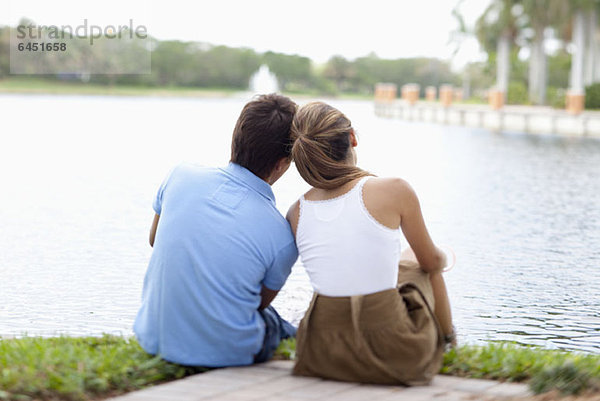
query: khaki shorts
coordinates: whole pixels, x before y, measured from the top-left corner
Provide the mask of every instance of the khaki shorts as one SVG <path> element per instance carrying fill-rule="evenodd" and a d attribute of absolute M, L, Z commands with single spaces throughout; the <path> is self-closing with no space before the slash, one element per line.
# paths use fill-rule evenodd
<path fill-rule="evenodd" d="M 441 366 L 444 347 L 442 331 L 433 312 L 434 299 L 428 275 L 413 262 L 400 262 L 397 288 L 366 295 L 347 297 L 330 297 L 316 294 L 300 324 L 297 335 L 297 358 L 293 373 L 297 375 L 322 377 L 328 379 L 366 383 L 417 385 L 427 384 L 439 370 Z"/>

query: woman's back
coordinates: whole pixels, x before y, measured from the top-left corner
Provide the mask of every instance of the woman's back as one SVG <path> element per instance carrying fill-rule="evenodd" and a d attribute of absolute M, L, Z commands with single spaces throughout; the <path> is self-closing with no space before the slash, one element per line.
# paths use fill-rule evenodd
<path fill-rule="evenodd" d="M 443 350 L 443 338 L 436 317 L 440 316 L 445 334 L 452 332 L 447 295 L 439 270 L 445 263 L 445 257 L 434 245 L 426 229 L 416 194 L 406 181 L 395 178 L 370 178 L 370 174 L 357 166 L 356 134 L 349 119 L 337 109 L 321 102 L 312 102 L 300 108 L 294 117 L 291 129 L 292 156 L 300 175 L 313 188 L 291 207 L 287 217 L 296 236 L 296 244 L 316 292 L 297 332 L 297 357 L 294 374 L 357 382 L 383 384 L 425 384 L 439 371 Z M 415 260 L 400 260 L 400 229 L 414 253 Z"/>
<path fill-rule="evenodd" d="M 365 205 L 363 187 L 365 183 L 371 177 L 363 177 L 348 191 L 339 196 L 325 200 L 308 200 L 303 196 L 299 202 L 299 216 L 296 231 L 296 239 L 299 252 L 314 289 L 319 294 L 330 296 L 347 296 L 368 294 L 397 287 L 398 265 L 400 254 L 400 230 L 385 226 L 375 219 Z"/>

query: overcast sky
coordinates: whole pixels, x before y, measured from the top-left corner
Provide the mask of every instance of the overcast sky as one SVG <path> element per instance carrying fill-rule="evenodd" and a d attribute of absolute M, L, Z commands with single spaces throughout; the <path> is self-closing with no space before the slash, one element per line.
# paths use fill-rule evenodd
<path fill-rule="evenodd" d="M 383 58 L 399 58 L 421 56 L 450 59 L 453 47 L 448 44 L 450 32 L 456 28 L 457 24 L 451 13 L 458 0 L 366 0 L 361 1 L 315 0 L 280 1 L 272 0 L 236 1 L 232 0 L 212 1 L 172 0 L 105 0 L 97 2 L 77 0 L 0 0 L 0 24 L 14 26 L 21 18 L 26 17 L 41 25 L 80 25 L 86 17 L 89 23 L 101 26 L 123 24 L 133 19 L 136 24 L 146 25 L 150 34 L 160 39 L 191 40 L 238 47 L 245 46 L 261 52 L 269 50 L 307 56 L 318 62 L 323 62 L 333 55 L 338 54 L 351 59 L 373 53 Z M 464 43 L 454 62 L 458 67 L 469 60 L 481 59 L 482 55 L 476 41 L 472 39 Z M 489 0 L 465 0 L 460 7 L 468 22 L 473 22 L 489 4 Z"/>

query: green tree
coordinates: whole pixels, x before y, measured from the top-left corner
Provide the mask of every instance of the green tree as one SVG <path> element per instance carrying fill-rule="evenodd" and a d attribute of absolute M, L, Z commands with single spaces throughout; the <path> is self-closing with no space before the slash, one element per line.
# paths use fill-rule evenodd
<path fill-rule="evenodd" d="M 8 75 L 10 71 L 9 56 L 10 51 L 9 28 L 7 27 L 0 27 L 0 78 Z"/>
<path fill-rule="evenodd" d="M 263 61 L 276 76 L 280 87 L 285 90 L 307 90 L 313 83 L 315 78 L 312 69 L 312 64 L 309 58 L 297 55 L 289 55 L 268 51 L 262 55 Z"/>
<path fill-rule="evenodd" d="M 337 89 L 341 91 L 347 91 L 352 89 L 351 81 L 356 77 L 356 72 L 353 63 L 344 58 L 343 56 L 335 55 L 327 61 L 323 74 L 324 77 L 335 82 Z"/>
<path fill-rule="evenodd" d="M 152 73 L 155 83 L 160 86 L 174 86 L 178 85 L 183 86 L 193 84 L 193 75 L 194 55 L 198 50 L 194 44 L 186 42 L 174 41 L 162 41 L 157 43 L 152 55 Z"/>
<path fill-rule="evenodd" d="M 553 55 L 548 56 L 547 64 L 548 66 L 548 86 L 550 87 L 567 89 L 569 82 L 569 73 L 571 65 L 571 56 L 565 49 L 561 49 Z"/>
<path fill-rule="evenodd" d="M 459 79 L 457 75 L 452 72 L 448 63 L 437 59 L 429 58 L 421 58 L 399 59 L 391 60 L 378 58 L 376 55 L 372 54 L 368 56 L 359 58 L 354 61 L 353 75 L 348 79 L 349 83 L 355 91 L 366 93 L 372 93 L 375 83 L 380 82 L 388 82 L 393 83 L 400 87 L 405 84 L 410 83 L 418 83 L 423 91 L 426 86 L 431 85 L 438 86 L 443 83 L 450 83 L 455 84 L 459 83 Z"/>

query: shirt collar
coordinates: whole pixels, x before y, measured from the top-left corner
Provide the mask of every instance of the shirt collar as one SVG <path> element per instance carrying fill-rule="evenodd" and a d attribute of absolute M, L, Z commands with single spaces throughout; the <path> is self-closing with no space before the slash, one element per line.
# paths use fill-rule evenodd
<path fill-rule="evenodd" d="M 237 180 L 254 190 L 269 200 L 275 206 L 275 197 L 271 187 L 268 183 L 244 167 L 235 163 L 230 162 L 227 167 L 221 169 L 232 176 Z"/>

